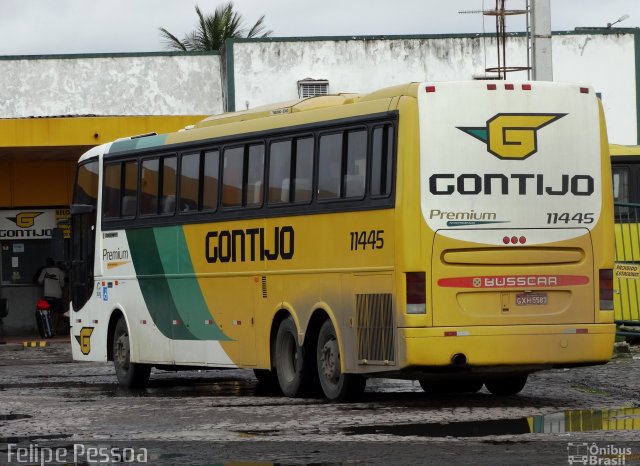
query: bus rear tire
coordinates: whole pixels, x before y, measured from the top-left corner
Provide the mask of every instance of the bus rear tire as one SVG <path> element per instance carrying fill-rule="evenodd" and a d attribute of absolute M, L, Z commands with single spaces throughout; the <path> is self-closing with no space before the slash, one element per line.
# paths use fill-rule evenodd
<path fill-rule="evenodd" d="M 127 325 L 124 318 L 120 318 L 116 325 L 113 337 L 113 352 L 112 356 L 117 378 L 120 385 L 129 388 L 144 388 L 149 381 L 151 366 L 149 365 L 131 362 L 130 353 L 130 342 Z"/>
<path fill-rule="evenodd" d="M 489 379 L 485 380 L 485 385 L 489 392 L 497 396 L 508 396 L 517 394 L 523 389 L 527 381 L 528 374 L 519 374 L 511 376 Z"/>
<path fill-rule="evenodd" d="M 288 397 L 296 397 L 301 396 L 304 386 L 304 359 L 304 348 L 298 344 L 297 337 L 297 329 L 293 319 L 290 315 L 280 323 L 276 336 L 275 343 L 275 364 L 278 383 L 283 394 Z"/>
<path fill-rule="evenodd" d="M 317 362 L 318 374 L 321 386 L 325 396 L 328 400 L 337 402 L 350 401 L 354 401 L 360 398 L 364 392 L 366 384 L 366 380 L 363 376 L 355 374 L 346 374 L 341 372 L 341 358 L 339 346 L 336 333 L 331 320 L 327 319 L 323 324 L 318 335 L 317 350 Z"/>

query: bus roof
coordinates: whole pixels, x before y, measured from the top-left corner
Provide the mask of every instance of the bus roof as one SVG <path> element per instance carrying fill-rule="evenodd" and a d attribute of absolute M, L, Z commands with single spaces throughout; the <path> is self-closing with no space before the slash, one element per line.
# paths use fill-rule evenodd
<path fill-rule="evenodd" d="M 610 156 L 636 156 L 640 155 L 640 146 L 636 145 L 627 145 L 609 144 L 610 152 Z"/>

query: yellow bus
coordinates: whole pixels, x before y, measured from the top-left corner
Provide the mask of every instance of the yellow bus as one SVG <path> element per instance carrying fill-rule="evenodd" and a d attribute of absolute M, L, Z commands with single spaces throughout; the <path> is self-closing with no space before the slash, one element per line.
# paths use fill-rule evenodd
<path fill-rule="evenodd" d="M 640 146 L 633 146 L 610 144 L 615 208 L 615 264 L 614 273 L 616 293 L 614 295 L 615 321 L 624 326 L 619 329 L 618 333 L 625 334 L 628 326 L 635 327 L 640 326 L 640 309 L 639 305 L 640 291 L 640 194 L 638 181 L 640 177 Z M 628 334 L 638 336 L 637 330 Z"/>
<path fill-rule="evenodd" d="M 72 213 L 72 345 L 74 360 L 113 361 L 120 385 L 145 386 L 152 367 L 252 368 L 260 381 L 276 384 L 285 396 L 296 397 L 320 389 L 329 401 L 357 399 L 371 376 L 419 380 L 425 391 L 476 392 L 484 386 L 495 395 L 514 395 L 524 388 L 528 374 L 541 369 L 605 363 L 611 356 L 614 333 L 612 305 L 613 232 L 611 172 L 603 113 L 593 88 L 542 82 L 441 82 L 406 84 L 369 93 L 324 96 L 211 117 L 181 132 L 123 139 L 91 149 L 79 161 Z"/>

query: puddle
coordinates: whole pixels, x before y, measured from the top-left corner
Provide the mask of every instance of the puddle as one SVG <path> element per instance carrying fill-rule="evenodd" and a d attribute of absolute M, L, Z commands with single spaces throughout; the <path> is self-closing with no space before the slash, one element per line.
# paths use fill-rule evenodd
<path fill-rule="evenodd" d="M 36 441 L 45 440 L 61 440 L 70 438 L 72 436 L 65 434 L 55 434 L 51 435 L 35 435 L 31 436 L 9 437 L 0 437 L 0 444 L 5 444 L 5 446 L 9 444 L 31 443 Z"/>
<path fill-rule="evenodd" d="M 346 435 L 365 435 L 369 434 L 403 436 L 440 437 L 478 437 L 504 435 L 519 435 L 533 433 L 559 433 L 601 431 L 640 431 L 640 407 L 602 410 L 575 410 L 525 418 L 460 422 L 392 425 L 362 426 L 355 426 L 344 431 Z"/>
<path fill-rule="evenodd" d="M 27 419 L 32 417 L 31 415 L 19 414 L 0 414 L 0 421 L 7 421 L 23 419 Z"/>

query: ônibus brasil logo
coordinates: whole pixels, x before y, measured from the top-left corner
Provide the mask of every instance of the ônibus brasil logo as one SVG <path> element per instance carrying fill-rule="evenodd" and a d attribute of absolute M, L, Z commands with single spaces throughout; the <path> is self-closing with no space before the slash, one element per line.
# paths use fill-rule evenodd
<path fill-rule="evenodd" d="M 538 149 L 537 138 L 538 130 L 556 121 L 567 114 L 544 113 L 537 114 L 499 113 L 487 121 L 485 127 L 456 127 L 462 131 L 479 140 L 486 143 L 488 152 L 501 159 L 510 160 L 523 160 L 536 153 Z"/>

